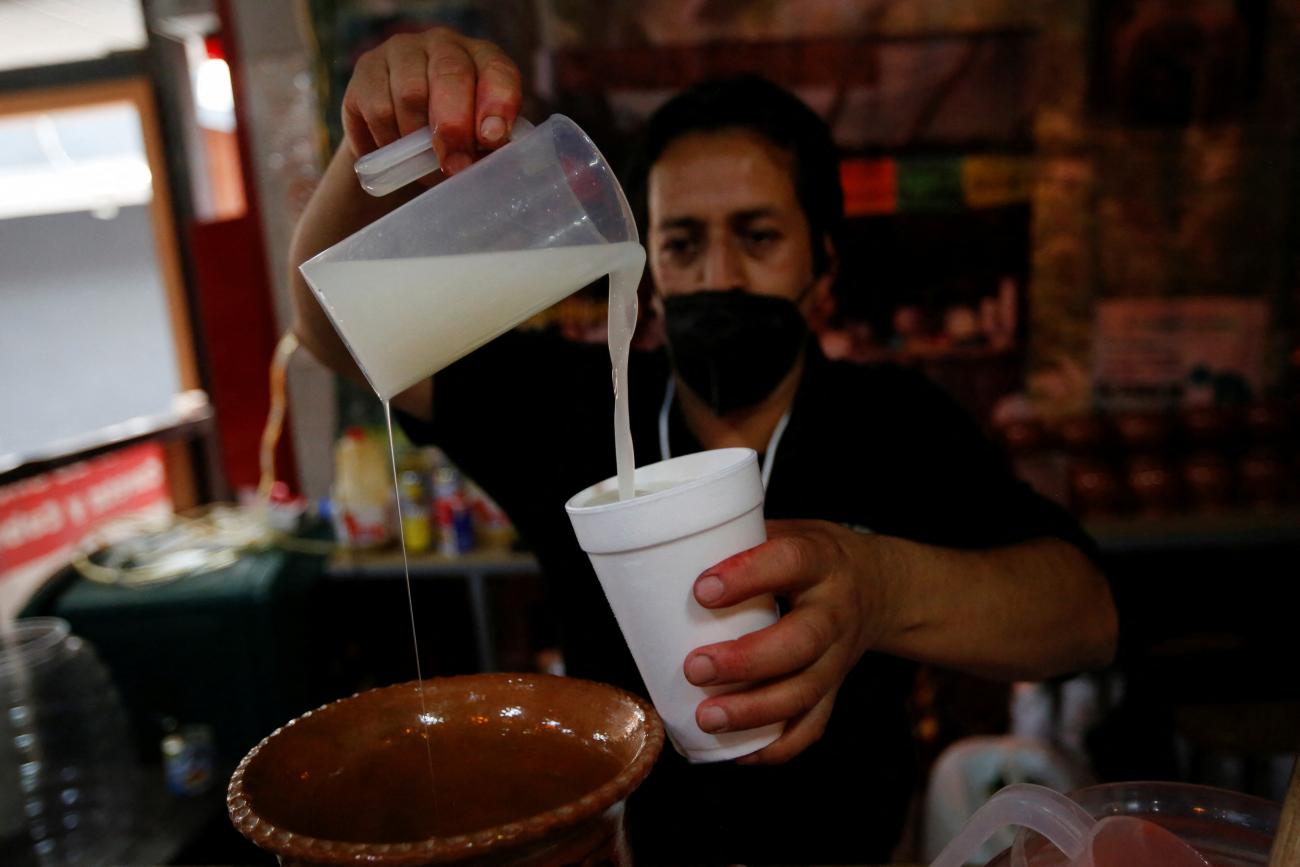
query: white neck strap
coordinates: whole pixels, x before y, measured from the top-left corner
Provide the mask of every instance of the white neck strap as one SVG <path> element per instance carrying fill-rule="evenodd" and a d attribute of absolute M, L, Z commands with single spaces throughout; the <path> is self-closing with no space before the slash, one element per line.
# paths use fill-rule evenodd
<path fill-rule="evenodd" d="M 772 471 L 778 446 L 790 419 L 792 409 L 788 407 L 779 420 L 768 442 L 765 452 L 761 472 L 762 485 L 766 491 Z M 675 377 L 670 373 L 664 399 L 659 416 L 658 425 L 661 460 L 668 460 L 671 456 L 669 445 L 669 413 L 675 393 Z"/>

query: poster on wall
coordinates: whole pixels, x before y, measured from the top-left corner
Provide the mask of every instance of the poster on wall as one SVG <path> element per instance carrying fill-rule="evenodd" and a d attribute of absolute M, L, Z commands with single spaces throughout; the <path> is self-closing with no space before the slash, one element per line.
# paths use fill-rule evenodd
<path fill-rule="evenodd" d="M 1238 120 L 1259 91 L 1265 54 L 1265 33 L 1270 4 L 1265 0 L 1182 0 L 1174 4 L 1163 0 L 1118 0 L 1093 5 L 1093 30 L 1089 101 L 1096 116 L 1111 119 L 1131 128 L 1178 128 L 1200 123 L 1218 123 Z"/>
<path fill-rule="evenodd" d="M 83 544 L 94 538 L 106 544 L 149 521 L 166 520 L 172 513 L 162 446 L 156 443 L 135 445 L 0 486 L 0 619 L 11 619 L 39 586 L 73 559 Z"/>
<path fill-rule="evenodd" d="M 1101 408 L 1109 410 L 1157 409 L 1242 403 L 1259 395 L 1266 385 L 1266 351 L 1268 332 L 1268 305 L 1264 299 L 1200 297 L 1176 298 L 1111 299 L 1098 304 L 1094 353 L 1094 391 Z"/>
<path fill-rule="evenodd" d="M 756 72 L 792 90 L 827 121 L 842 148 L 872 151 L 1031 142 L 1032 93 L 1028 85 L 1035 60 L 1036 30 L 1021 4 L 991 3 L 971 20 L 938 3 L 926 12 L 901 12 L 900 7 L 927 4 L 883 4 L 876 0 L 834 0 L 794 3 L 683 2 L 666 0 L 619 4 L 578 0 L 551 0 L 538 4 L 540 43 L 536 76 L 539 92 L 563 110 L 589 112 L 575 118 L 586 128 L 593 120 L 607 124 L 605 139 L 629 137 L 653 111 L 679 89 L 702 80 Z"/>

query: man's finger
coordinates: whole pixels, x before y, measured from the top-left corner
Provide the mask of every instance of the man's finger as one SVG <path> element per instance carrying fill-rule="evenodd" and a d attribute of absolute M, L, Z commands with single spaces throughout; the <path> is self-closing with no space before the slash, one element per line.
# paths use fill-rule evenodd
<path fill-rule="evenodd" d="M 429 103 L 429 85 L 426 73 L 428 62 L 422 42 L 415 37 L 402 35 L 392 38 L 386 47 L 389 88 L 396 114 L 396 121 L 400 135 L 404 135 L 428 125 Z"/>
<path fill-rule="evenodd" d="M 475 135 L 479 144 L 486 149 L 492 149 L 506 142 L 518 112 L 522 96 L 520 72 L 514 62 L 496 46 L 484 41 L 476 41 L 471 45 L 471 55 L 476 67 L 477 78 Z"/>
<path fill-rule="evenodd" d="M 355 157 L 359 157 L 371 152 L 377 148 L 367 122 L 357 105 L 345 95 L 342 111 L 342 119 L 346 138 L 352 149 Z"/>
<path fill-rule="evenodd" d="M 700 648 L 690 654 L 684 664 L 685 675 L 690 682 L 698 686 L 752 682 L 782 677 L 810 666 L 830 648 L 836 637 L 834 623 L 815 608 L 795 609 L 772 625 L 732 641 Z"/>
<path fill-rule="evenodd" d="M 829 695 L 809 712 L 789 722 L 781 737 L 760 751 L 738 759 L 736 763 L 744 765 L 761 765 L 780 764 L 788 761 L 797 756 L 821 738 L 829 721 L 834 701 L 834 695 Z"/>
<path fill-rule="evenodd" d="M 356 111 L 362 116 L 371 138 L 377 147 L 382 147 L 398 138 L 398 128 L 388 80 L 387 66 L 383 58 L 374 54 L 367 54 L 362 57 L 354 71 L 352 85 L 359 96 L 356 100 Z"/>
<path fill-rule="evenodd" d="M 696 721 L 703 731 L 714 733 L 752 729 L 796 718 L 813 709 L 833 688 L 832 684 L 815 668 L 760 687 L 712 697 L 701 703 L 696 709 Z"/>
<path fill-rule="evenodd" d="M 435 38 L 428 43 L 426 75 L 430 90 L 429 124 L 435 131 L 434 144 L 444 169 L 449 173 L 454 173 L 468 166 L 472 159 L 474 146 L 476 70 L 472 59 L 460 43 L 444 38 Z"/>
<path fill-rule="evenodd" d="M 697 581 L 694 588 L 694 596 L 700 604 L 711 609 L 724 608 L 757 596 L 770 593 L 790 593 L 809 588 L 823 576 L 818 553 L 812 542 L 804 536 L 792 535 L 769 540 L 758 546 L 728 558 L 705 572 Z"/>

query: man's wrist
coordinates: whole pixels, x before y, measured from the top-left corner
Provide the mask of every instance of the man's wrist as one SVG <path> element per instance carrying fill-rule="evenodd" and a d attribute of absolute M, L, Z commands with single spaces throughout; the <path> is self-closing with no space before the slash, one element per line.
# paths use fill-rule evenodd
<path fill-rule="evenodd" d="M 913 634 L 925 625 L 927 619 L 924 595 L 911 577 L 917 572 L 915 560 L 924 547 L 896 537 L 873 533 L 858 538 L 865 562 L 862 582 L 870 622 L 878 624 L 868 649 L 905 657 Z"/>

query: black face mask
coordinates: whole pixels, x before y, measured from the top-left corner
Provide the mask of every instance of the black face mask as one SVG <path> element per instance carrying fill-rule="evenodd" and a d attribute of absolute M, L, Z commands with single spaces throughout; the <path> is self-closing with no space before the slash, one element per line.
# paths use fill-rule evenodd
<path fill-rule="evenodd" d="M 719 415 L 755 404 L 773 392 L 795 364 L 809 334 L 805 320 L 794 302 L 789 299 L 737 291 L 704 291 L 664 298 L 666 338 L 673 367 L 683 382 Z"/>

